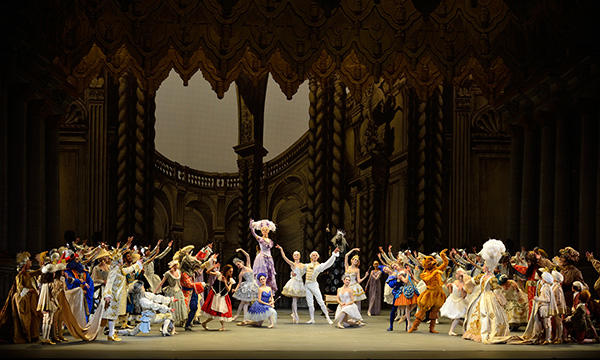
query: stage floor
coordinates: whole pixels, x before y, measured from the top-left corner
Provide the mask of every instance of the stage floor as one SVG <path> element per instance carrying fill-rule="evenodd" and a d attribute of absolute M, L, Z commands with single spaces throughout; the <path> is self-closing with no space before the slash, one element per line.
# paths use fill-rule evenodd
<path fill-rule="evenodd" d="M 178 334 L 172 337 L 162 337 L 158 332 L 158 326 L 154 326 L 151 334 L 133 337 L 122 337 L 123 341 L 118 343 L 108 342 L 103 334 L 95 342 L 87 343 L 76 341 L 69 337 L 69 342 L 51 346 L 37 344 L 15 345 L 0 345 L 2 357 L 32 358 L 143 359 L 180 359 L 191 358 L 214 359 L 264 359 L 279 358 L 302 359 L 355 359 L 359 358 L 382 359 L 411 359 L 534 358 L 600 358 L 600 344 L 576 345 L 484 345 L 448 335 L 449 323 L 444 318 L 437 328 L 440 334 L 429 334 L 427 324 L 422 324 L 417 333 L 407 334 L 403 326 L 396 326 L 395 332 L 387 332 L 388 314 L 365 318 L 367 325 L 360 328 L 339 329 L 329 325 L 323 317 L 317 317 L 317 324 L 292 324 L 288 309 L 279 310 L 279 321 L 274 329 L 235 326 L 234 322 L 226 324 L 226 332 L 206 331 L 196 324 L 193 332 L 186 332 L 178 328 Z M 300 315 L 305 322 L 309 317 L 305 310 Z M 218 328 L 218 322 L 211 322 L 208 327 Z"/>

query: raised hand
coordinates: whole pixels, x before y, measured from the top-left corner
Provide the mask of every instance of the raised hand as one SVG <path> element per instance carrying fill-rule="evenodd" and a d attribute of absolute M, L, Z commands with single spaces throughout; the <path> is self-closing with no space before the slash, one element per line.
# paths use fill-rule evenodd
<path fill-rule="evenodd" d="M 280 245 L 278 244 L 276 244 L 275 247 L 276 248 L 281 250 L 282 249 Z"/>
<path fill-rule="evenodd" d="M 333 252 L 335 253 L 339 253 L 340 251 L 338 247 L 336 247 Z"/>
<path fill-rule="evenodd" d="M 168 247 L 172 247 L 173 241 L 172 239 L 170 242 L 169 240 Z"/>
<path fill-rule="evenodd" d="M 594 257 L 593 252 L 587 252 L 586 250 L 586 257 L 588 261 L 591 261 Z"/>

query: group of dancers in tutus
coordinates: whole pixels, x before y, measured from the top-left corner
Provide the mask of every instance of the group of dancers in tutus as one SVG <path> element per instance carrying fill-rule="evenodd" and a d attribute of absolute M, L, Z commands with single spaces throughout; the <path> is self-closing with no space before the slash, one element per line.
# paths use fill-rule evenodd
<path fill-rule="evenodd" d="M 102 331 L 109 341 L 121 341 L 122 337 L 149 333 L 153 324 L 163 336 L 175 336 L 178 327 L 191 332 L 194 324 L 200 324 L 204 329 L 222 331 L 226 323 L 238 320 L 236 325 L 273 328 L 277 322 L 276 302 L 278 290 L 272 248 L 278 248 L 281 258 L 291 267 L 290 277 L 281 290 L 280 295 L 291 298 L 291 323 L 299 324 L 298 301 L 305 298 L 309 313 L 308 324 L 315 324 L 315 301 L 328 323 L 338 328 L 360 327 L 366 324 L 362 316 L 362 301 L 368 301 L 367 316 L 380 315 L 383 301 L 391 307 L 387 331 L 394 331 L 395 324 L 402 324 L 407 333 L 416 332 L 422 323 L 428 323 L 429 333 L 437 333 L 436 326 L 440 317 L 450 320 L 449 335 L 484 343 L 541 344 L 572 342 L 597 342 L 596 324 L 600 313 L 599 301 L 593 298 L 578 268 L 579 253 L 571 247 L 564 248 L 551 260 L 542 248 L 509 254 L 501 240 L 489 239 L 479 251 L 470 253 L 464 250 L 447 249 L 429 255 L 409 250 L 393 253 L 391 248 L 379 248 L 378 260 L 361 277 L 359 247 L 347 250 L 343 232 L 338 230 L 331 242 L 337 245 L 325 261 L 320 263 L 320 254 L 312 250 L 309 263 L 302 263 L 300 251 L 293 251 L 290 260 L 282 247 L 268 237 L 277 228 L 271 220 L 250 221 L 249 227 L 258 244 L 258 252 L 253 262 L 247 251 L 239 248 L 231 264 L 221 265 L 210 243 L 196 252 L 190 244 L 174 252 L 162 277 L 155 273 L 154 262 L 172 252 L 172 241 L 161 251 L 159 241 L 154 248 L 133 246 L 133 237 L 115 247 L 103 244 L 93 247 L 78 240 L 63 247 L 42 252 L 33 258 L 27 251 L 17 254 L 17 276 L 0 314 L 0 331 L 5 342 L 54 344 L 65 341 L 65 329 L 75 338 L 93 342 Z M 318 284 L 318 276 L 331 267 L 342 254 L 344 268 L 335 297 L 338 305 L 332 320 Z M 586 259 L 600 273 L 600 262 L 587 252 Z M 597 295 L 600 291 L 600 279 L 593 286 Z M 209 328 L 211 321 L 219 322 L 219 328 Z M 525 329 L 521 335 L 514 335 L 522 325 Z M 235 315 L 231 299 L 238 302 Z M 32 260 L 36 260 L 38 267 L 34 270 Z M 365 289 L 360 284 L 368 278 Z M 381 278 L 385 278 L 382 291 Z"/>

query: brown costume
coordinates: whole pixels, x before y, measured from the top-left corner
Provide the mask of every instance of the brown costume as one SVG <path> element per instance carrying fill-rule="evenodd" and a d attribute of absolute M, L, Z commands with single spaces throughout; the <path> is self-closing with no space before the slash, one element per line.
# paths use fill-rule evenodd
<path fill-rule="evenodd" d="M 421 322 L 425 320 L 426 313 L 429 312 L 430 326 L 430 332 L 435 333 L 435 319 L 437 319 L 440 309 L 446 300 L 446 296 L 443 290 L 443 283 L 442 276 L 448 264 L 448 259 L 446 255 L 447 249 L 444 249 L 440 254 L 443 261 L 441 265 L 436 267 L 437 263 L 434 257 L 428 256 L 422 261 L 423 270 L 420 275 L 421 280 L 425 282 L 427 289 L 419 296 L 417 304 L 419 309 L 415 315 L 416 320 L 408 332 L 410 333 L 415 331 Z"/>
<path fill-rule="evenodd" d="M 41 270 L 34 270 L 36 271 L 22 269 L 16 276 L 15 283 L 11 288 L 7 299 L 0 313 L 0 328 L 1 337 L 6 341 L 11 341 L 16 344 L 37 342 L 40 332 L 41 314 L 37 311 L 37 307 L 39 295 L 35 278 L 41 274 Z"/>

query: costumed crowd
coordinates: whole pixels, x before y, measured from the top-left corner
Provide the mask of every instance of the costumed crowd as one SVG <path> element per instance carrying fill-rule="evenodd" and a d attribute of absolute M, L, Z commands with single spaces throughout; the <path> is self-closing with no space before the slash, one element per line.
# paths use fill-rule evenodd
<path fill-rule="evenodd" d="M 439 318 L 450 319 L 450 335 L 483 343 L 538 344 L 573 342 L 582 343 L 599 341 L 595 326 L 600 318 L 599 300 L 593 298 L 579 268 L 580 253 L 571 247 L 562 248 L 557 256 L 550 258 L 544 250 L 537 248 L 509 254 L 501 240 L 489 239 L 479 251 L 448 249 L 428 255 L 408 250 L 393 253 L 391 246 L 387 249 L 379 248 L 378 260 L 361 277 L 359 248 L 346 250 L 347 244 L 342 231 L 338 230 L 331 241 L 333 250 L 323 263 L 316 251 L 311 252 L 307 263 L 301 262 L 301 253 L 295 250 L 289 259 L 284 249 L 268 237 L 277 227 L 269 220 L 251 221 L 250 229 L 258 244 L 258 252 L 253 262 L 246 249 L 236 249 L 240 256 L 222 266 L 210 243 L 196 252 L 191 244 L 174 252 L 162 279 L 154 270 L 155 261 L 164 258 L 173 251 L 171 242 L 161 251 L 161 239 L 154 248 L 133 246 L 133 236 L 125 244 L 89 246 L 84 242 L 75 241 L 63 247 L 42 252 L 33 257 L 27 252 L 17 253 L 17 275 L 0 314 L 0 338 L 6 342 L 54 344 L 65 341 L 65 329 L 76 339 L 93 342 L 102 331 L 109 341 L 121 341 L 122 337 L 148 333 L 154 324 L 163 336 L 175 335 L 178 327 L 190 332 L 196 323 L 208 330 L 210 321 L 217 320 L 220 325 L 216 330 L 224 330 L 225 323 L 241 318 L 237 325 L 273 328 L 277 324 L 276 292 L 291 299 L 291 323 L 299 323 L 298 301 L 305 298 L 309 313 L 308 324 L 315 323 L 315 301 L 328 323 L 340 328 L 364 326 L 361 302 L 367 301 L 367 316 L 380 315 L 383 301 L 391 306 L 388 331 L 393 331 L 397 322 L 409 333 L 417 331 L 422 323 L 428 323 L 429 332 L 435 333 Z M 319 287 L 318 276 L 335 264 L 339 256 L 344 269 L 335 297 L 337 308 L 332 319 Z M 291 267 L 290 278 L 279 292 L 272 250 L 273 246 L 278 249 L 282 258 Z M 585 258 L 600 273 L 600 262 L 587 252 Z M 592 286 L 596 296 L 600 296 L 600 278 Z M 231 299 L 238 302 L 235 314 Z M 525 329 L 521 335 L 515 335 L 521 326 Z"/>

